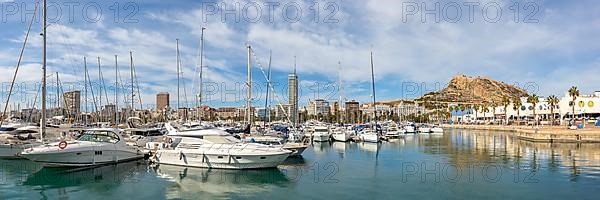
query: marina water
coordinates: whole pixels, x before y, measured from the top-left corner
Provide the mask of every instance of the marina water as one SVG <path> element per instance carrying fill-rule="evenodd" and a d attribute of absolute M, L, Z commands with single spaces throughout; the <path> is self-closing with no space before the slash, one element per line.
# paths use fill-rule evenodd
<path fill-rule="evenodd" d="M 600 144 L 570 143 L 561 144 L 535 143 L 519 140 L 499 132 L 464 130 L 451 130 L 442 135 L 412 135 L 378 144 L 364 143 L 315 143 L 305 151 L 303 158 L 290 158 L 276 169 L 258 170 L 218 170 L 161 165 L 157 166 L 149 165 L 144 161 L 131 162 L 93 168 L 73 169 L 49 169 L 25 160 L 0 160 L 0 199 L 218 199 L 441 199 L 597 199 L 600 189 Z"/>

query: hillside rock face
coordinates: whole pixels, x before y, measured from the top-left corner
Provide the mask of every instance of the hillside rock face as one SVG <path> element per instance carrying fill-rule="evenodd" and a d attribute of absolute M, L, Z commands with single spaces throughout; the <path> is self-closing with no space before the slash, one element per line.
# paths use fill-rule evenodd
<path fill-rule="evenodd" d="M 452 78 L 447 87 L 439 92 L 434 92 L 426 94 L 417 100 L 422 101 L 431 101 L 452 102 L 475 103 L 492 103 L 494 102 L 500 104 L 502 101 L 503 97 L 516 98 L 529 95 L 526 91 L 513 85 L 512 85 L 482 77 L 468 77 L 464 75 L 460 75 Z"/>

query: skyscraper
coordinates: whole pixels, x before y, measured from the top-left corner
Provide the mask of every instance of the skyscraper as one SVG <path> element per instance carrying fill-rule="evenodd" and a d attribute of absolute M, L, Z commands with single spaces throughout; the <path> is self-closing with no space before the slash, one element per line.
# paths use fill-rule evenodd
<path fill-rule="evenodd" d="M 290 116 L 289 116 L 291 121 L 294 126 L 296 126 L 297 122 L 298 98 L 298 77 L 296 73 L 296 61 L 294 61 L 294 69 L 293 73 L 289 74 L 288 77 L 288 100 L 289 100 L 288 104 L 291 105 Z"/>

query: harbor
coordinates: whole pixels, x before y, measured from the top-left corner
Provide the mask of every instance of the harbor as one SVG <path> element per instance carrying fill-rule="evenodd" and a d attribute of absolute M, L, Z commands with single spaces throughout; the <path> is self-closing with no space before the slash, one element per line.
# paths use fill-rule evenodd
<path fill-rule="evenodd" d="M 597 43 L 591 36 L 600 34 L 595 4 L 585 1 L 571 5 L 556 2 L 464 3 L 469 12 L 468 22 L 461 22 L 461 4 L 453 2 L 381 2 L 372 0 L 349 2 L 313 2 L 183 1 L 82 2 L 82 7 L 42 0 L 0 1 L 3 28 L 0 32 L 0 140 L 0 200 L 39 199 L 424 199 L 597 199 L 600 189 L 600 97 Z M 448 16 L 449 8 L 456 8 L 456 19 Z M 496 9 L 496 19 L 490 16 L 491 7 Z M 265 7 L 270 15 L 266 21 L 263 15 Z"/>

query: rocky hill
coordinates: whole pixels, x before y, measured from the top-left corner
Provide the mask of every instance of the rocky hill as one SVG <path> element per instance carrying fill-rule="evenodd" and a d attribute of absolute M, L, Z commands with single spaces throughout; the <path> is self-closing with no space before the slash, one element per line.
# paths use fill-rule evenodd
<path fill-rule="evenodd" d="M 464 75 L 460 75 L 452 78 L 447 87 L 439 92 L 435 92 L 429 93 L 417 99 L 417 101 L 429 101 L 452 102 L 475 103 L 490 103 L 494 102 L 500 104 L 502 101 L 503 97 L 515 98 L 529 95 L 525 90 L 512 85 L 482 77 L 468 77 Z"/>

